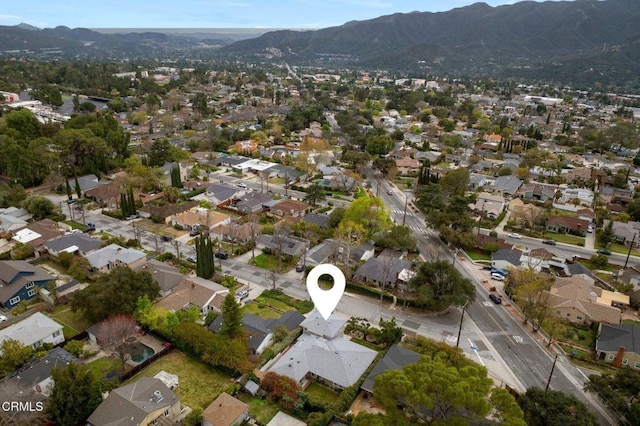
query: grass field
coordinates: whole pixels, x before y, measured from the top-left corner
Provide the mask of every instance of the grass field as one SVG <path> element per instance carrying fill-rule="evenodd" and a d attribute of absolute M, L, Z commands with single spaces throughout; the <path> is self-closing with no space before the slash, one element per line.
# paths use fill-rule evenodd
<path fill-rule="evenodd" d="M 322 402 L 327 406 L 335 404 L 337 400 L 339 395 L 333 391 L 321 385 L 316 383 L 312 383 L 307 387 L 305 391 L 310 397 L 314 399 Z"/>
<path fill-rule="evenodd" d="M 567 234 L 545 232 L 544 236 L 545 239 L 552 239 L 558 242 L 562 243 L 575 245 L 580 246 L 584 246 L 585 238 Z"/>
<path fill-rule="evenodd" d="M 69 306 L 65 305 L 59 305 L 54 311 L 51 316 L 63 326 L 63 331 L 66 338 L 74 336 L 80 333 L 92 325 L 83 318 L 80 312 L 73 312 Z"/>
<path fill-rule="evenodd" d="M 474 261 L 486 261 L 491 260 L 491 255 L 486 254 L 478 251 L 471 251 L 471 250 L 466 252 L 469 257 Z"/>
<path fill-rule="evenodd" d="M 280 311 L 284 311 L 294 310 L 295 309 L 279 301 L 270 299 L 266 300 L 262 299 L 262 301 L 259 296 L 256 300 L 244 305 L 241 309 L 242 314 L 250 313 L 264 319 L 275 319 L 280 317 L 282 313 Z M 279 309 L 279 311 L 260 303 L 267 303 L 272 306 L 275 306 Z"/>
<path fill-rule="evenodd" d="M 278 262 L 277 258 L 271 255 L 269 255 L 262 253 L 255 257 L 254 262 L 253 262 L 255 266 L 268 270 L 277 270 L 278 266 Z"/>
<path fill-rule="evenodd" d="M 250 395 L 242 393 L 238 398 L 249 405 L 249 412 L 250 416 L 261 424 L 266 424 L 277 414 L 279 410 L 278 406 L 267 399 L 264 400 L 258 397 L 254 397 Z"/>
<path fill-rule="evenodd" d="M 103 357 L 95 360 L 87 364 L 92 371 L 99 377 L 104 378 L 113 372 L 122 372 L 122 361 L 114 357 Z"/>
<path fill-rule="evenodd" d="M 199 408 L 204 409 L 222 392 L 230 393 L 233 386 L 232 378 L 205 364 L 197 359 L 188 356 L 177 349 L 152 364 L 130 380 L 130 384 L 142 376 L 152 377 L 162 370 L 179 376 L 179 385 L 175 391 L 182 403 L 192 408 Z"/>

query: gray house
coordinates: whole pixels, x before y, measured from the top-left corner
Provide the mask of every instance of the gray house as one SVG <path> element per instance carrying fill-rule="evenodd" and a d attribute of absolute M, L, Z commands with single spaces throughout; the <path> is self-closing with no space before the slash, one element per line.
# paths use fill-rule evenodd
<path fill-rule="evenodd" d="M 495 194 L 512 197 L 514 196 L 520 187 L 522 185 L 523 181 L 512 175 L 506 176 L 499 176 L 492 185 L 487 189 Z"/>
<path fill-rule="evenodd" d="M 77 253 L 83 256 L 98 249 L 101 245 L 102 241 L 91 237 L 86 234 L 72 233 L 70 234 L 63 235 L 53 240 L 47 242 L 42 246 L 51 254 L 57 256 L 62 252 L 73 253 L 73 254 Z"/>
<path fill-rule="evenodd" d="M 399 370 L 410 364 L 417 363 L 421 356 L 419 353 L 410 350 L 395 344 L 390 347 L 387 353 L 375 366 L 362 384 L 361 389 L 370 394 L 373 394 L 373 388 L 376 377 L 381 374 L 389 370 Z"/>
<path fill-rule="evenodd" d="M 246 194 L 234 199 L 232 202 L 232 207 L 234 207 L 240 212 L 246 214 L 262 212 L 263 210 L 263 204 L 273 200 L 273 198 L 270 194 L 266 193 L 254 192 L 250 192 Z"/>

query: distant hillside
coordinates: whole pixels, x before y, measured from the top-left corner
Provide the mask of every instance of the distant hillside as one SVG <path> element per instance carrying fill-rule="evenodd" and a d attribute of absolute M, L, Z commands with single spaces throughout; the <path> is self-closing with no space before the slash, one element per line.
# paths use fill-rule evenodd
<path fill-rule="evenodd" d="M 522 2 L 512 5 L 493 7 L 481 3 L 440 13 L 417 12 L 384 16 L 371 20 L 350 22 L 341 26 L 306 32 L 284 31 L 271 32 L 254 39 L 243 40 L 222 48 L 221 52 L 242 56 L 278 57 L 292 62 L 357 64 L 403 70 L 430 70 L 434 72 L 455 72 L 461 75 L 483 75 L 565 78 L 575 81 L 598 81 L 605 83 L 627 84 L 640 74 L 640 5 L 637 0 L 579 0 L 559 2 Z"/>

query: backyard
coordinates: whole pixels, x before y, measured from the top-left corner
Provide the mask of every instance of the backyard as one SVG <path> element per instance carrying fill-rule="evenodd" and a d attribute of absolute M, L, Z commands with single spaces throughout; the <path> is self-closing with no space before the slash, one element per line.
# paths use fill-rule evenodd
<path fill-rule="evenodd" d="M 249 413 L 251 417 L 261 424 L 266 424 L 277 414 L 279 410 L 278 406 L 267 399 L 261 399 L 260 397 L 248 395 L 248 394 L 243 393 L 237 398 L 249 405 Z"/>
<path fill-rule="evenodd" d="M 334 405 L 337 401 L 339 395 L 333 391 L 326 387 L 316 383 L 311 383 L 305 390 L 311 399 L 322 402 L 326 406 L 330 406 Z"/>
<path fill-rule="evenodd" d="M 50 316 L 63 326 L 63 332 L 66 340 L 80 333 L 92 325 L 82 317 L 81 312 L 73 312 L 68 305 L 58 305 Z"/>
<path fill-rule="evenodd" d="M 175 391 L 183 404 L 193 408 L 205 409 L 221 392 L 233 393 L 232 389 L 234 385 L 232 378 L 194 358 L 188 356 L 177 349 L 152 364 L 130 380 L 130 384 L 142 376 L 152 377 L 162 370 L 179 376 L 179 385 Z"/>
<path fill-rule="evenodd" d="M 102 378 L 106 378 L 115 372 L 119 373 L 122 372 L 122 361 L 114 357 L 106 356 L 92 361 L 87 364 L 90 369 L 94 372 L 96 376 Z"/>

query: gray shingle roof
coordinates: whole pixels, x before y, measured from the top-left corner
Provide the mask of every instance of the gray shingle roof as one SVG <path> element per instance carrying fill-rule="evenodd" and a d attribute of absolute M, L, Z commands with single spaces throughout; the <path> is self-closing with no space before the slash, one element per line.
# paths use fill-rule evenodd
<path fill-rule="evenodd" d="M 596 351 L 600 351 L 613 352 L 618 351 L 621 346 L 624 347 L 626 352 L 632 352 L 636 354 L 640 354 L 640 328 L 636 327 L 632 324 L 617 325 L 613 325 L 602 323 L 599 337 L 596 341 Z"/>
<path fill-rule="evenodd" d="M 495 181 L 491 188 L 498 189 L 502 189 L 505 194 L 509 194 L 511 195 L 515 194 L 518 189 L 521 185 L 523 181 L 519 179 L 512 175 L 506 176 L 499 176 Z"/>
<path fill-rule="evenodd" d="M 570 264 L 567 265 L 567 270 L 570 276 L 583 274 L 588 276 L 592 278 L 595 278 L 592 272 L 586 267 L 577 261 L 576 263 Z"/>
<path fill-rule="evenodd" d="M 520 266 L 521 252 L 515 250 L 507 249 L 501 249 L 493 253 L 492 257 L 492 261 L 505 261 L 510 263 L 515 266 Z"/>
<path fill-rule="evenodd" d="M 314 224 L 319 226 L 319 227 L 323 228 L 327 227 L 329 219 L 329 215 L 320 213 L 312 212 L 311 212 L 304 216 L 302 220 L 308 223 Z"/>
<path fill-rule="evenodd" d="M 354 275 L 365 279 L 378 281 L 379 282 L 383 281 L 388 283 L 395 281 L 397 276 L 402 270 L 411 268 L 411 263 L 400 259 L 388 257 L 369 258 L 365 263 L 358 268 Z"/>
<path fill-rule="evenodd" d="M 46 379 L 51 375 L 51 371 L 55 368 L 64 368 L 71 362 L 77 363 L 78 359 L 60 347 L 57 347 L 52 350 L 43 357 L 38 359 L 21 369 L 17 374 L 14 379 L 16 382 L 25 387 L 32 387 Z"/>
<path fill-rule="evenodd" d="M 207 194 L 211 194 L 216 198 L 221 201 L 225 201 L 231 199 L 235 196 L 238 191 L 237 188 L 224 184 L 210 184 L 206 190 Z"/>
<path fill-rule="evenodd" d="M 111 244 L 103 248 L 87 255 L 86 258 L 92 266 L 97 269 L 101 269 L 102 268 L 111 262 L 119 261 L 128 265 L 146 256 L 144 252 L 135 249 L 123 247 L 116 244 Z"/>
<path fill-rule="evenodd" d="M 421 355 L 418 353 L 394 344 L 388 351 L 386 355 L 377 363 L 365 380 L 360 388 L 373 394 L 373 389 L 375 378 L 388 370 L 396 370 L 401 369 L 406 365 L 418 362 Z"/>
<path fill-rule="evenodd" d="M 73 246 L 76 246 L 81 252 L 85 253 L 90 252 L 99 248 L 102 242 L 85 234 L 72 233 L 61 236 L 44 244 L 45 248 L 50 251 L 60 252 Z"/>

